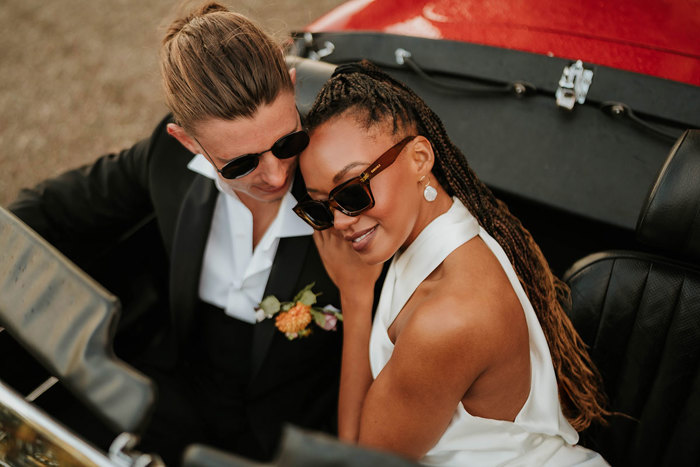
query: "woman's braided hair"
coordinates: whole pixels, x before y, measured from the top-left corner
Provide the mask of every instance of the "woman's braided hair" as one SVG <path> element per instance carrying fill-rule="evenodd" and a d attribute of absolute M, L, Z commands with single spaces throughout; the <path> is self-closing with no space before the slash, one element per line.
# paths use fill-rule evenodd
<path fill-rule="evenodd" d="M 531 302 L 547 339 L 557 377 L 560 399 L 565 416 L 576 430 L 581 431 L 594 422 L 606 423 L 604 417 L 610 414 L 604 409 L 606 400 L 601 388 L 600 376 L 589 356 L 585 345 L 565 313 L 564 306 L 570 306 L 570 292 L 566 284 L 553 275 L 540 249 L 530 234 L 504 204 L 477 178 L 459 149 L 451 142 L 439 117 L 408 87 L 390 77 L 368 61 L 338 66 L 334 75 L 322 88 L 305 122 L 310 131 L 334 117 L 349 111 L 368 128 L 392 119 L 394 133 L 414 127 L 418 134 L 425 136 L 432 144 L 435 155 L 435 163 L 431 173 L 450 196 L 457 196 L 477 219 L 480 224 L 504 249 L 516 272 Z"/>

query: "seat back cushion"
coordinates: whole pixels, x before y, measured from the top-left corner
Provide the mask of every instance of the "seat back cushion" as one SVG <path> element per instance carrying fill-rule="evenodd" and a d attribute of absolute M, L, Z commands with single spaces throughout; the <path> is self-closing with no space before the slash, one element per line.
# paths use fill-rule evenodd
<path fill-rule="evenodd" d="M 601 373 L 612 411 L 624 414 L 611 417 L 609 426 L 593 428 L 582 437 L 586 444 L 599 451 L 614 465 L 700 465 L 700 319 L 700 271 L 686 264 L 676 263 L 661 257 L 634 252 L 610 252 L 591 255 L 577 262 L 564 276 L 572 291 L 571 320 L 588 346 L 592 357 Z"/>

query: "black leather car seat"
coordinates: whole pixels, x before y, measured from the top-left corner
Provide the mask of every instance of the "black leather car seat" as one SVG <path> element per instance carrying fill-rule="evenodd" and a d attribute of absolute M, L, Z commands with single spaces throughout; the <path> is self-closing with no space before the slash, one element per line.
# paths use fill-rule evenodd
<path fill-rule="evenodd" d="M 632 417 L 612 416 L 608 427 L 594 427 L 583 433 L 582 443 L 602 453 L 612 465 L 659 466 L 700 466 L 700 130 L 688 130 L 681 136 L 671 151 L 639 216 L 636 229 L 638 240 L 654 252 L 611 251 L 593 254 L 575 263 L 563 276 L 572 291 L 571 319 L 590 349 L 591 355 L 600 370 L 612 410 Z"/>
<path fill-rule="evenodd" d="M 121 309 L 119 300 L 72 263 L 52 246 L 7 210 L 0 208 L 0 277 L 0 324 L 53 375 L 99 416 L 114 433 L 126 432 L 139 433 L 147 418 L 156 398 L 154 384 L 151 380 L 116 357 L 112 349 L 112 340 Z"/>

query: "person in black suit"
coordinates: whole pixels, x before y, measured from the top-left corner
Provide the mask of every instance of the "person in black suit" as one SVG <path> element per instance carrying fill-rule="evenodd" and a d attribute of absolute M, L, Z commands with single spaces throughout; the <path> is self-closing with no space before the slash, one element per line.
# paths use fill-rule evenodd
<path fill-rule="evenodd" d="M 292 211 L 295 193 L 306 193 L 297 171 L 297 156 L 309 142 L 294 101 L 294 70 L 287 70 L 281 47 L 249 20 L 212 2 L 173 22 L 163 42 L 161 67 L 167 102 L 171 112 L 146 139 L 117 154 L 104 155 L 94 163 L 22 191 L 10 210 L 80 265 L 110 271 L 111 278 L 129 276 L 141 281 L 141 296 L 121 295 L 125 310 L 123 321 L 139 324 L 128 342 L 130 361 L 156 381 L 160 398 L 145 432 L 140 450 L 160 453 L 168 463 L 178 464 L 183 447 L 192 442 L 205 443 L 263 461 L 274 455 L 283 423 L 335 433 L 342 333 L 315 328 L 309 336 L 291 340 L 275 327 L 275 319 L 256 320 L 255 305 L 267 294 L 286 302 L 310 282 L 321 306 L 339 304 L 338 292 L 324 270 L 309 229 Z M 164 250 L 162 263 L 139 258 L 157 273 L 140 275 L 135 264 L 115 271 L 98 253 L 116 246 L 127 234 L 152 225 L 155 240 L 146 251 Z M 138 320 L 128 314 L 139 308 Z"/>

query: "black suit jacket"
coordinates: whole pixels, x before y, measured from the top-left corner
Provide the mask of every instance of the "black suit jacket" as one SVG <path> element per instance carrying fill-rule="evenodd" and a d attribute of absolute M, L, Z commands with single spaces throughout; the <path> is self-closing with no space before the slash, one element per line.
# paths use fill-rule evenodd
<path fill-rule="evenodd" d="M 82 267 L 103 277 L 106 287 L 121 297 L 124 310 L 123 322 L 133 324 L 134 334 L 144 341 L 135 353 L 147 355 L 151 362 L 163 368 L 175 369 L 187 346 L 198 300 L 198 287 L 205 246 L 218 193 L 213 181 L 186 168 L 193 155 L 167 134 L 166 125 L 171 120 L 167 116 L 149 137 L 121 153 L 103 156 L 94 163 L 46 181 L 33 189 L 23 190 L 9 209 Z M 290 422 L 310 428 L 333 432 L 335 427 L 342 333 L 315 330 L 310 337 L 291 341 L 274 328 L 273 319 L 255 325 L 251 358 L 251 374 L 246 401 L 251 425 L 262 445 L 271 450 L 276 442 L 281 423 Z M 329 303 L 339 307 L 338 293 L 324 270 L 311 236 L 281 239 L 264 295 L 274 294 L 281 300 L 290 300 L 306 283 L 315 282 L 321 306 Z M 115 245 L 126 244 L 147 226 L 152 226 L 147 248 L 131 248 L 131 255 Z M 294 192 L 304 191 L 295 180 Z M 159 251 L 163 253 L 160 260 L 154 259 Z"/>

